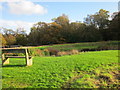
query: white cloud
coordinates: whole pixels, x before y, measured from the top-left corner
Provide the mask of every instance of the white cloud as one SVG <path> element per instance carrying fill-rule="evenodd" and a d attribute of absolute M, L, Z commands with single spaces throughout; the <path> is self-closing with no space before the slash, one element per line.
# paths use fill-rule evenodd
<path fill-rule="evenodd" d="M 34 23 L 30 22 L 20 21 L 16 21 L 4 20 L 0 20 L 0 27 L 2 27 L 15 30 L 18 28 L 24 28 L 28 34 L 30 31 L 31 26 L 32 27 Z"/>
<path fill-rule="evenodd" d="M 10 11 L 11 13 L 19 15 L 24 14 L 24 15 L 27 14 L 25 15 L 36 14 L 43 14 L 47 13 L 47 9 L 42 6 L 38 4 L 34 4 L 34 3 L 30 1 L 23 0 L 19 2 L 8 2 L 8 7 L 9 5 Z"/>

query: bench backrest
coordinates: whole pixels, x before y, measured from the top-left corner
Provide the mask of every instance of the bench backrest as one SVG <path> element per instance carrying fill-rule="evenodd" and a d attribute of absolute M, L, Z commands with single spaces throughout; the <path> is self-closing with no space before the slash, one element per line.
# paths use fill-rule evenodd
<path fill-rule="evenodd" d="M 28 49 L 2 49 L 2 53 L 24 53 L 28 52 Z"/>

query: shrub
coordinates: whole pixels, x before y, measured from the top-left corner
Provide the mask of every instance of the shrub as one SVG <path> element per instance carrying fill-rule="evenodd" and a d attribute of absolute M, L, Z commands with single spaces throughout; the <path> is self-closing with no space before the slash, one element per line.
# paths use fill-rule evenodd
<path fill-rule="evenodd" d="M 80 52 L 78 50 L 72 49 L 74 50 L 66 51 L 62 51 L 57 53 L 58 56 L 67 55 L 78 54 Z"/>
<path fill-rule="evenodd" d="M 33 48 L 29 48 L 29 54 L 33 56 L 44 56 L 44 54 L 43 50 Z"/>
<path fill-rule="evenodd" d="M 37 56 L 44 56 L 44 52 L 42 50 L 38 49 L 37 48 L 35 52 Z"/>
<path fill-rule="evenodd" d="M 64 51 L 60 51 L 62 52 L 58 52 L 57 55 L 58 56 L 67 55 L 68 53 Z"/>
<path fill-rule="evenodd" d="M 78 54 L 80 52 L 77 50 L 73 49 L 72 51 L 71 49 L 71 54 Z"/>
<path fill-rule="evenodd" d="M 46 56 L 50 56 L 50 53 L 48 49 L 44 49 L 44 55 Z"/>
<path fill-rule="evenodd" d="M 59 50 L 51 48 L 46 49 L 49 51 L 50 56 L 54 55 L 57 56 L 57 54 L 59 51 Z"/>

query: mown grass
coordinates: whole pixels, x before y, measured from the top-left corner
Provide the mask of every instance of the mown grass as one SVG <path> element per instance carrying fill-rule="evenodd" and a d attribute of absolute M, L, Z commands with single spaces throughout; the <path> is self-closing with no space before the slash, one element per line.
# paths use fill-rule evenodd
<path fill-rule="evenodd" d="M 97 88 L 102 87 L 107 88 L 108 86 L 114 88 L 118 87 L 118 81 L 120 78 L 116 76 L 118 71 L 118 50 L 109 50 L 107 51 L 99 51 L 91 52 L 81 53 L 77 55 L 70 55 L 58 57 L 34 57 L 33 60 L 33 65 L 29 67 L 24 66 L 25 64 L 25 60 L 23 59 L 10 59 L 10 63 L 9 65 L 5 65 L 2 69 L 2 87 L 5 88 Z M 110 75 L 108 74 L 111 73 Z M 107 76 L 107 80 L 106 78 Z"/>

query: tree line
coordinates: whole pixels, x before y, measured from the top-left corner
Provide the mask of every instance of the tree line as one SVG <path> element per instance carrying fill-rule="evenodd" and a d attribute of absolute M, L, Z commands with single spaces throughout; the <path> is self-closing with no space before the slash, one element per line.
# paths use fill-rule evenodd
<path fill-rule="evenodd" d="M 39 22 L 33 25 L 33 27 L 31 27 L 31 30 L 29 34 L 26 34 L 25 30 L 22 28 L 20 28 L 15 31 L 14 31 L 10 29 L 2 28 L 2 29 L 4 33 L 0 34 L 0 35 L 2 39 L 2 44 L 3 46 L 8 45 L 8 46 L 13 45 L 46 45 L 53 44 L 70 43 L 88 42 L 104 41 L 113 40 L 118 40 L 118 36 L 120 33 L 119 29 L 120 25 L 119 26 L 120 20 L 120 12 L 117 12 L 113 13 L 111 21 L 109 18 L 110 18 L 109 11 L 103 10 L 105 9 L 100 9 L 99 11 L 94 14 L 90 15 L 87 15 L 86 19 L 85 17 L 83 23 L 79 21 L 74 22 L 70 22 L 70 21 L 67 15 L 64 14 L 56 18 L 53 18 L 51 23 Z"/>

